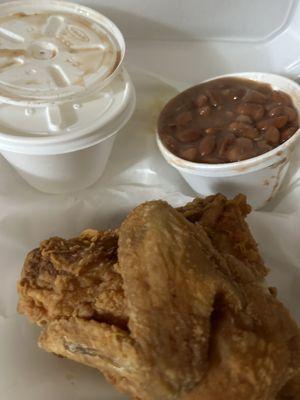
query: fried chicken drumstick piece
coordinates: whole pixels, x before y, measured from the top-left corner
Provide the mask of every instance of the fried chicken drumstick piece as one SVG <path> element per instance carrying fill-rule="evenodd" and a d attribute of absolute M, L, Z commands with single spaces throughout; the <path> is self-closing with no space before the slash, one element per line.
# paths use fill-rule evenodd
<path fill-rule="evenodd" d="M 43 243 L 27 256 L 19 286 L 19 311 L 44 327 L 38 343 L 45 350 L 97 368 L 121 390 L 140 400 L 220 400 L 225 397 L 231 400 L 273 400 L 279 392 L 284 396 L 283 386 L 295 377 L 300 367 L 300 343 L 298 327 L 272 292 L 266 288 L 263 281 L 266 271 L 244 218 L 249 210 L 242 195 L 231 201 L 219 195 L 196 201 L 177 211 L 162 201 L 148 202 L 136 208 L 125 220 L 117 232 L 86 231 L 78 238 L 67 241 L 55 238 Z"/>

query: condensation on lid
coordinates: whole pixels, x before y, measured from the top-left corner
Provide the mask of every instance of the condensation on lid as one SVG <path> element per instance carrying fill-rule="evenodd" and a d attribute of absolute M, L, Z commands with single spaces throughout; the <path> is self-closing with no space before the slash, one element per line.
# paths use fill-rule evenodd
<path fill-rule="evenodd" d="M 110 20 L 95 11 L 76 4 L 51 0 L 26 0 L 24 1 L 13 1 L 0 5 L 0 100 L 7 102 L 16 103 L 27 101 L 37 103 L 64 101 L 73 96 L 79 97 L 99 87 L 103 87 L 121 63 L 124 56 L 125 46 L 122 34 Z"/>

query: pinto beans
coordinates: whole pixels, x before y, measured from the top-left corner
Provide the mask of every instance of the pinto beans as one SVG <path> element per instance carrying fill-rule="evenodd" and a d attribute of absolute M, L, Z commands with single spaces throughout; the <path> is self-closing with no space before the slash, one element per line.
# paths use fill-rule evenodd
<path fill-rule="evenodd" d="M 160 115 L 158 123 L 158 133 L 164 145 L 172 152 L 183 159 L 194 162 L 205 163 L 223 163 L 238 162 L 267 152 L 275 148 L 295 134 L 299 127 L 299 115 L 290 96 L 283 92 L 272 89 L 271 85 L 251 80 L 232 77 L 227 77 L 209 81 L 191 88 L 178 95 L 167 104 Z"/>

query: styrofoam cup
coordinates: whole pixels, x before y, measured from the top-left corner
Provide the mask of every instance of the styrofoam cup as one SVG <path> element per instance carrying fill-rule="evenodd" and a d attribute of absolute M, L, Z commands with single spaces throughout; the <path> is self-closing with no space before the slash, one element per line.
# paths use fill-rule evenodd
<path fill-rule="evenodd" d="M 300 128 L 298 131 L 288 140 L 274 149 L 257 157 L 238 162 L 219 164 L 211 164 L 190 162 L 180 158 L 169 151 L 164 145 L 157 134 L 157 140 L 158 146 L 162 154 L 168 163 L 178 170 L 183 177 L 194 190 L 200 195 L 205 196 L 220 192 L 229 197 L 232 197 L 241 192 L 246 195 L 251 206 L 255 209 L 261 208 L 272 200 L 278 191 L 282 183 L 290 164 L 293 152 L 300 136 Z M 281 76 L 267 73 L 250 72 L 248 73 L 240 73 L 218 76 L 213 79 L 231 76 L 246 78 L 270 84 L 273 89 L 283 91 L 291 96 L 294 104 L 300 115 L 300 88 L 298 84 L 291 80 Z"/>
<path fill-rule="evenodd" d="M 29 184 L 38 190 L 49 193 L 63 193 L 77 191 L 88 187 L 94 183 L 102 176 L 109 158 L 117 134 L 121 132 L 122 127 L 128 122 L 135 108 L 136 99 L 134 90 L 132 86 L 130 102 L 119 118 L 100 132 L 94 131 L 94 141 L 87 146 L 73 151 L 60 153 L 55 153 L 51 144 L 48 147 L 48 154 L 44 153 L 47 149 L 43 148 L 43 154 L 31 154 L 9 151 L 3 151 L 1 152 L 4 157 Z"/>
<path fill-rule="evenodd" d="M 59 193 L 70 192 L 83 189 L 91 185 L 99 179 L 103 173 L 114 142 L 115 136 L 111 137 L 100 143 L 88 148 L 65 154 L 49 155 L 32 155 L 8 152 L 1 153 L 6 159 L 29 184 L 38 190 L 49 193 Z"/>
<path fill-rule="evenodd" d="M 93 10 L 78 4 L 54 0 L 21 0 L 0 4 L 0 28 L 2 33 L 1 46 L 7 54 L 5 61 L 0 67 L 1 76 L 0 83 L 0 152 L 29 184 L 42 191 L 54 193 L 74 191 L 87 187 L 96 181 L 102 174 L 107 163 L 116 135 L 132 115 L 135 107 L 135 91 L 128 73 L 122 65 L 125 53 L 125 42 L 121 32 L 108 18 Z"/>

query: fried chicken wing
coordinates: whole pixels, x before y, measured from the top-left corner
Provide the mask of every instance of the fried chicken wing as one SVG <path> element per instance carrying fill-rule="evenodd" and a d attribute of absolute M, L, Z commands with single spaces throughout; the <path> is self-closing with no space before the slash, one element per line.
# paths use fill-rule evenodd
<path fill-rule="evenodd" d="M 118 267 L 117 260 L 118 231 L 111 231 L 101 232 L 93 230 L 85 230 L 79 237 L 67 240 L 57 237 L 42 242 L 40 247 L 30 252 L 26 258 L 20 282 L 18 286 L 20 297 L 18 308 L 19 312 L 27 315 L 32 321 L 42 325 L 56 318 L 73 316 L 106 320 L 114 319 L 114 323 L 118 321 L 123 327 L 127 320 L 121 275 L 117 271 Z M 188 220 L 203 227 L 217 249 L 226 257 L 231 255 L 247 264 L 255 273 L 259 277 L 264 277 L 267 272 L 259 254 L 257 245 L 250 232 L 245 218 L 250 211 L 244 196 L 240 195 L 232 200 L 228 200 L 222 195 L 218 194 L 204 199 L 197 199 L 183 207 L 178 209 Z"/>
<path fill-rule="evenodd" d="M 274 290 L 267 289 L 263 279 L 267 271 L 260 256 L 255 242 L 244 219 L 249 210 L 244 197 L 240 196 L 230 202 L 221 194 L 202 200 L 196 200 L 177 211 L 163 201 L 152 201 L 137 207 L 125 220 L 118 231 L 104 232 L 86 231 L 78 238 L 67 241 L 57 238 L 44 242 L 27 257 L 19 286 L 20 299 L 19 311 L 44 327 L 38 343 L 45 350 L 99 369 L 106 377 L 121 390 L 140 400 L 220 400 L 225 397 L 231 400 L 253 400 L 296 399 L 296 377 L 300 369 L 300 339 L 298 327 L 282 304 L 277 300 Z"/>

